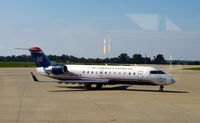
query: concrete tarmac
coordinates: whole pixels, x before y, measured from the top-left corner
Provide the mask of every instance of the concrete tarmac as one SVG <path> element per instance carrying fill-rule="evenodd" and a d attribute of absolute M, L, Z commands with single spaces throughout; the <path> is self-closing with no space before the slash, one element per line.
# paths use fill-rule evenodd
<path fill-rule="evenodd" d="M 53 83 L 34 83 L 29 72 L 33 71 L 36 74 L 35 68 L 0 68 L 0 123 L 103 123 L 134 123 L 132 122 L 141 123 L 200 123 L 200 71 L 181 70 L 182 67 L 188 67 L 186 66 L 156 66 L 168 72 L 177 81 L 175 84 L 164 87 L 165 92 L 158 92 L 159 86 L 130 86 L 127 90 L 125 85 L 106 86 L 101 90 L 93 90 L 85 91 L 80 85 L 74 84 L 76 85 L 69 84 L 69 85 Z M 48 78 L 35 74 L 41 80 L 48 80 Z"/>

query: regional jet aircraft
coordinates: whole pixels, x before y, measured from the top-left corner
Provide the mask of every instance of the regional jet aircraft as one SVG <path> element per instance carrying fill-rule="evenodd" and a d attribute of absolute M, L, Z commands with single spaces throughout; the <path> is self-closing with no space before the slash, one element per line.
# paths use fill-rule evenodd
<path fill-rule="evenodd" d="M 109 85 L 124 84 L 135 85 L 133 84 L 140 85 L 151 85 L 160 86 L 159 91 L 163 91 L 164 86 L 167 85 L 175 83 L 175 80 L 171 77 L 169 76 L 159 69 L 153 67 L 141 66 L 119 66 L 97 65 L 57 65 L 51 64 L 50 60 L 48 58 L 44 53 L 39 47 L 33 47 L 29 49 L 28 49 L 31 53 L 33 59 L 36 64 L 37 68 L 37 72 L 42 75 L 55 79 L 57 80 L 55 81 L 39 81 L 33 73 L 32 74 L 33 80 L 36 82 L 55 82 L 68 84 L 69 83 L 75 84 L 74 83 L 82 84 L 84 85 L 86 89 L 90 89 L 92 85 L 96 85 L 96 89 L 101 89 L 103 85 Z"/>

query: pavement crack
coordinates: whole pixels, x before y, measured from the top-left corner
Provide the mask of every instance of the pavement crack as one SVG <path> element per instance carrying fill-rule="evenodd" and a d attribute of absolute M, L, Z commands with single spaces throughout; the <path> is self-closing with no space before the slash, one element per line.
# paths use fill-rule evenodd
<path fill-rule="evenodd" d="M 110 121 L 120 123 L 117 119 L 105 110 L 99 105 L 88 96 L 85 94 L 83 93 L 85 92 L 80 93 L 84 96 L 95 105 L 103 112 L 106 114 L 107 114 L 107 116 L 111 118 Z"/>
<path fill-rule="evenodd" d="M 21 115 L 21 110 L 23 102 L 24 94 L 25 96 L 25 91 L 27 83 L 27 81 L 25 81 L 22 93 L 22 96 L 20 101 L 19 110 L 18 110 L 16 123 L 19 123 L 20 113 Z"/>

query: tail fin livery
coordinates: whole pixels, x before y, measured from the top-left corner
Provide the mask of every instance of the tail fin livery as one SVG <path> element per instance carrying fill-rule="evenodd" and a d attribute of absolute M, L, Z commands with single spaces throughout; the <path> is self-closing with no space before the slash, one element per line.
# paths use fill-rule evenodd
<path fill-rule="evenodd" d="M 28 50 L 31 52 L 31 55 L 33 59 L 36 64 L 37 67 L 46 67 L 51 66 L 51 63 L 47 56 L 46 56 L 42 50 L 38 47 L 33 47 Z"/>

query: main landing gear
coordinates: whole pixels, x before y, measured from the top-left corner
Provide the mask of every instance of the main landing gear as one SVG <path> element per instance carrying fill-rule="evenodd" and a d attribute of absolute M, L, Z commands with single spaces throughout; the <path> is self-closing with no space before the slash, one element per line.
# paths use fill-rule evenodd
<path fill-rule="evenodd" d="M 102 89 L 103 84 L 97 84 L 96 87 L 98 89 Z"/>
<path fill-rule="evenodd" d="M 86 84 L 85 87 L 86 90 L 90 90 L 92 86 L 91 84 Z M 103 84 L 96 84 L 96 89 L 101 89 L 103 86 Z"/>
<path fill-rule="evenodd" d="M 91 84 L 85 84 L 85 89 L 87 90 L 91 89 Z"/>
<path fill-rule="evenodd" d="M 162 92 L 164 91 L 164 87 L 165 86 L 161 85 L 159 91 Z"/>

